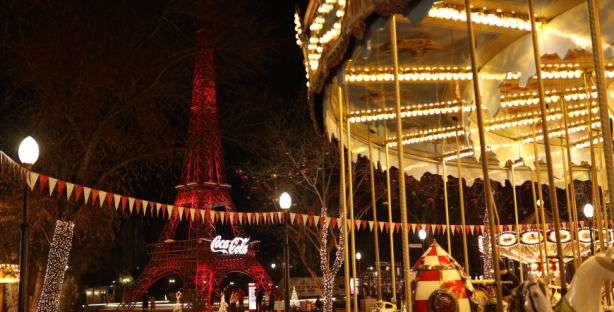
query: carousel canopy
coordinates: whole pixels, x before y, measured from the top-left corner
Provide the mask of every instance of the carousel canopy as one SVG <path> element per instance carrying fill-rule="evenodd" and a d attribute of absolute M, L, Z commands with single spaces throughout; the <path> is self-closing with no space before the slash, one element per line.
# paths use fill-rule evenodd
<path fill-rule="evenodd" d="M 367 151 L 367 133 L 372 130 L 375 150 L 373 161 L 378 162 L 385 168 L 385 145 L 390 148 L 390 166 L 396 166 L 396 137 L 403 136 L 406 174 L 419 176 L 426 172 L 442 174 L 441 158 L 447 158 L 448 174 L 457 176 L 456 149 L 461 150 L 463 176 L 469 183 L 482 176 L 478 156 L 480 152 L 472 80 L 478 78 L 487 119 L 485 125 L 488 154 L 492 164 L 491 179 L 499 181 L 510 180 L 510 167 L 515 164 L 517 185 L 531 178 L 529 171 L 535 169 L 534 140 L 540 164 L 545 162 L 543 140 L 529 22 L 527 2 L 518 0 L 474 1 L 471 10 L 475 34 L 479 75 L 473 78 L 471 71 L 469 45 L 463 1 L 437 1 L 313 0 L 306 11 L 295 15 L 298 44 L 304 53 L 312 115 L 317 131 L 331 139 L 339 137 L 339 122 L 343 124 L 344 137 L 350 129 L 352 154 L 354 158 Z M 589 140 L 597 144 L 600 140 L 600 127 L 586 3 L 578 0 L 537 0 L 538 33 L 547 103 L 554 171 L 558 186 L 563 187 L 565 144 L 569 143 L 575 179 L 584 180 L 589 178 L 590 151 Z M 395 89 L 389 17 L 396 13 L 396 26 L 402 125 L 403 133 L 397 133 Z M 613 57 L 610 43 L 614 41 L 614 19 L 601 18 L 606 64 L 608 99 L 614 98 L 614 65 L 607 60 Z M 601 17 L 614 14 L 614 0 L 599 1 Z M 341 98 L 344 119 L 339 120 L 339 102 Z M 541 166 L 542 176 L 546 177 L 546 166 Z"/>

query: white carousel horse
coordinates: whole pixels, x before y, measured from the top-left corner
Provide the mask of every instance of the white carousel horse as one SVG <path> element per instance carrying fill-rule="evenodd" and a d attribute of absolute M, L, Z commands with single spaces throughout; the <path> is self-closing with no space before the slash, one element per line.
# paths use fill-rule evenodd
<path fill-rule="evenodd" d="M 601 302 L 601 292 L 603 284 L 609 280 L 614 280 L 614 258 L 612 257 L 614 246 L 607 250 L 605 254 L 601 253 L 590 258 L 581 265 L 575 275 L 572 283 L 562 302 L 560 311 L 567 312 L 584 312 L 593 312 L 604 311 Z"/>
<path fill-rule="evenodd" d="M 547 291 L 544 292 L 540 284 L 534 276 L 530 274 L 527 281 L 522 284 L 522 290 L 523 302 L 524 310 L 528 312 L 553 312 L 552 305 L 551 306 L 552 296 L 551 292 Z M 544 285 L 548 285 L 550 281 L 550 275 L 547 275 L 543 282 Z"/>

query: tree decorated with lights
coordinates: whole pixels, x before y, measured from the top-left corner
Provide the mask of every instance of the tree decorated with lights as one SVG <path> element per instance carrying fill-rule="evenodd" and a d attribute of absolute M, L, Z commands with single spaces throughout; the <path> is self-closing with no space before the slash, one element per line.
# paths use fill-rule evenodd
<path fill-rule="evenodd" d="M 225 299 L 225 295 L 226 294 L 222 293 L 220 304 L 219 312 L 227 312 L 227 310 L 228 304 L 227 304 Z"/>
<path fill-rule="evenodd" d="M 300 304 L 299 300 L 295 287 L 293 287 L 293 289 L 290 302 L 290 306 L 293 308 L 300 308 Z"/>

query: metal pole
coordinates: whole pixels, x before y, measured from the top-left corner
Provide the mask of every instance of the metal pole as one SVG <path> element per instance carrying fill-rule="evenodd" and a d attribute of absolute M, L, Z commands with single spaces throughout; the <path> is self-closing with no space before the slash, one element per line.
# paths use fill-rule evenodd
<path fill-rule="evenodd" d="M 392 206 L 391 197 L 390 176 L 389 153 L 389 148 L 387 143 L 385 148 L 386 156 L 386 172 L 387 186 L 388 214 L 389 224 L 391 225 L 393 224 L 392 219 L 392 215 L 391 204 Z M 396 289 L 396 278 L 395 263 L 394 252 L 393 235 L 393 231 L 389 231 L 390 240 L 391 258 L 392 282 L 393 303 L 397 304 Z M 385 125 L 385 136 L 387 139 L 387 129 Z"/>
<path fill-rule="evenodd" d="M 349 260 L 348 235 L 347 230 L 347 214 L 346 191 L 346 175 L 344 149 L 345 149 L 343 139 L 343 95 L 342 89 L 339 85 L 338 97 L 339 101 L 339 137 L 340 169 L 341 188 L 340 193 L 341 204 L 343 213 L 343 222 L 344 226 L 342 226 L 344 246 L 344 269 L 345 285 L 350 285 Z M 350 287 L 345 287 L 346 303 L 346 312 L 350 312 L 350 305 L 347 303 L 350 299 Z"/>
<path fill-rule="evenodd" d="M 452 254 L 451 247 L 450 226 L 449 221 L 449 213 L 447 189 L 447 178 L 445 162 L 445 158 L 442 157 L 443 179 L 444 198 L 446 217 L 446 227 L 447 231 L 446 232 L 447 236 L 448 248 L 448 252 L 450 255 Z"/>
<path fill-rule="evenodd" d="M 565 187 L 567 204 L 567 209 L 570 220 L 571 222 L 572 218 L 572 212 L 570 202 L 569 189 L 568 185 L 567 170 L 565 152 L 563 140 L 563 138 L 560 139 L 561 143 L 561 146 L 562 160 L 564 172 Z M 575 247 L 572 241 L 572 250 L 574 259 L 573 260 L 574 272 L 576 272 L 578 267 L 577 262 L 577 255 Z M 571 235 L 573 239 L 573 232 Z"/>
<path fill-rule="evenodd" d="M 524 281 L 522 262 L 522 254 L 520 240 L 520 235 L 519 237 L 520 230 L 518 221 L 518 217 L 517 200 L 515 186 L 515 175 L 514 164 L 513 162 L 511 163 L 512 177 L 513 196 L 514 198 L 515 217 L 516 229 L 517 243 L 518 247 L 519 261 L 519 265 L 521 282 L 525 282 Z"/>
<path fill-rule="evenodd" d="M 536 132 L 535 128 L 536 122 L 533 125 L 533 143 L 535 158 L 535 169 L 537 176 L 538 192 L 539 200 L 541 204 L 536 206 L 536 222 L 538 222 L 538 228 L 541 227 L 543 234 L 543 245 L 546 267 L 547 274 L 550 274 L 550 270 L 548 256 L 549 250 L 548 245 L 548 241 L 546 235 L 546 230 L 544 207 L 545 203 L 543 197 L 542 185 L 541 178 L 539 162 L 539 157 L 536 140 Z M 542 236 L 540 235 L 538 230 L 538 237 Z"/>
<path fill-rule="evenodd" d="M 290 290 L 289 279 L 290 271 L 289 266 L 290 268 L 289 257 L 289 239 L 288 235 L 289 213 L 289 208 L 284 215 L 284 226 L 285 230 L 284 239 L 284 252 L 285 254 L 284 259 L 285 263 L 284 272 L 285 273 L 284 280 L 285 287 L 284 296 L 284 301 L 285 311 L 288 312 L 290 311 Z"/>
<path fill-rule="evenodd" d="M 27 290 L 28 264 L 29 234 L 30 228 L 28 219 L 29 209 L 29 187 L 27 182 L 24 187 L 24 205 L 23 218 L 21 226 L 21 234 L 20 257 L 20 276 L 18 294 L 18 312 L 27 312 L 27 297 L 28 299 Z M 22 164 L 28 169 L 27 173 L 29 176 L 29 172 L 32 166 L 31 164 Z"/>
<path fill-rule="evenodd" d="M 376 266 L 377 282 L 378 296 L 378 300 L 382 300 L 381 278 L 380 265 L 379 249 L 377 225 L 378 222 L 376 208 L 375 186 L 372 152 L 372 148 L 370 136 L 371 132 L 369 128 L 368 134 L 369 154 L 370 163 L 371 185 L 372 202 L 373 210 L 373 216 L 375 227 L 376 227 L 374 233 L 375 244 Z"/>
<path fill-rule="evenodd" d="M 392 14 L 390 21 L 393 67 L 395 90 L 396 112 L 397 123 L 398 161 L 398 168 L 399 192 L 401 216 L 402 241 L 403 259 L 403 268 L 405 280 L 404 287 L 406 307 L 406 312 L 412 312 L 412 294 L 410 284 L 410 253 L 409 249 L 407 216 L 405 178 L 403 151 L 401 107 L 400 90 L 398 71 L 398 59 L 396 25 L 396 16 Z"/>
<path fill-rule="evenodd" d="M 604 239 L 605 249 L 609 248 L 610 235 L 609 234 L 609 225 L 608 218 L 607 205 L 605 195 L 605 190 L 606 192 L 605 186 L 607 179 L 605 175 L 605 171 L 603 167 L 602 150 L 602 144 L 598 142 L 598 155 L 600 171 L 602 179 L 602 186 L 601 197 L 603 208 L 603 213 L 604 213 L 603 217 L 604 235 L 607 237 Z"/>
<path fill-rule="evenodd" d="M 571 243 L 576 252 L 576 254 L 579 256 L 574 260 L 578 262 L 578 267 L 582 264 L 582 260 L 581 251 L 579 245 L 579 231 L 578 226 L 579 226 L 577 214 L 577 206 L 575 194 L 575 186 L 573 172 L 573 165 L 571 157 L 572 156 L 570 148 L 568 124 L 567 119 L 568 117 L 566 107 L 567 103 L 563 100 L 561 100 L 563 112 L 563 119 L 565 130 L 565 144 L 568 157 L 567 158 L 567 163 L 569 171 L 569 184 L 567 184 L 569 188 L 570 192 L 570 201 L 571 207 L 570 222 L 572 235 L 572 239 Z M 567 172 L 564 173 L 567 175 Z"/>
<path fill-rule="evenodd" d="M 350 122 L 348 118 L 347 123 L 347 135 L 348 143 L 347 141 L 348 151 L 347 159 L 348 161 L 348 178 L 349 182 L 348 186 L 349 198 L 349 206 L 350 215 L 351 231 L 352 259 L 352 271 L 354 290 L 353 301 L 355 311 L 358 309 L 358 303 L 357 299 L 358 289 L 357 279 L 356 264 L 355 232 L 354 206 L 353 203 L 353 186 L 352 163 L 351 138 L 350 131 Z M 347 223 L 343 225 L 347 227 Z"/>
<path fill-rule="evenodd" d="M 557 253 L 559 261 L 559 273 L 561 280 L 561 294 L 564 295 L 567 293 L 567 279 L 565 271 L 563 250 L 561 240 L 560 225 L 557 196 L 553 170 L 553 163 L 548 133 L 547 116 L 547 112 L 541 67 L 541 62 L 538 43 L 536 24 L 535 20 L 536 16 L 533 0 L 528 0 L 531 25 L 531 31 L 535 64 L 538 83 L 538 90 L 540 102 L 540 110 L 541 114 L 545 148 L 546 148 L 546 154 L 548 173 L 549 183 L 551 190 L 551 205 L 555 230 Z"/>
<path fill-rule="evenodd" d="M 471 19 L 470 0 L 465 0 L 465 8 L 467 19 L 467 27 L 470 50 L 472 75 L 473 75 L 473 82 L 476 105 L 476 112 L 477 116 L 480 145 L 481 160 L 484 178 L 485 189 L 491 193 L 491 183 L 489 173 L 488 160 L 486 152 L 486 141 L 482 101 L 480 91 L 478 71 L 478 65 L 476 57 L 475 42 L 475 37 L 473 31 L 473 27 Z M 499 255 L 496 248 L 491 248 L 492 259 L 495 275 L 498 311 L 503 311 L 502 296 L 502 288 L 499 264 Z M 489 215 L 490 237 L 492 242 L 496 241 L 494 213 L 493 209 L 492 196 L 486 196 L 487 202 L 487 208 Z"/>
<path fill-rule="evenodd" d="M 535 189 L 535 184 L 533 171 L 529 170 L 531 175 L 532 189 L 534 208 L 536 220 L 537 228 L 539 228 L 541 223 L 539 221 L 539 213 L 537 205 L 537 199 Z M 545 260 L 544 254 L 542 251 L 544 247 L 542 244 L 542 238 L 546 239 L 538 232 L 538 248 L 540 255 L 540 262 L 542 262 L 542 266 L 543 266 L 544 258 Z"/>
<path fill-rule="evenodd" d="M 614 177 L 613 146 L 610 127 L 607 100 L 607 94 L 604 85 L 605 80 L 604 73 L 604 60 L 602 51 L 602 41 L 600 25 L 600 18 L 598 8 L 594 0 L 588 0 L 588 13 L 591 35 L 591 39 L 593 50 L 595 73 L 601 124 L 602 131 L 602 135 L 604 142 L 604 153 L 608 190 L 614 187 Z M 610 216 L 614 216 L 614 207 L 610 204 Z"/>
<path fill-rule="evenodd" d="M 457 159 L 459 191 L 459 198 L 460 204 L 461 218 L 463 238 L 463 243 L 465 271 L 468 277 L 470 274 L 470 267 L 468 259 L 467 241 L 466 234 L 465 218 L 464 199 L 464 185 L 462 175 L 462 170 L 460 152 L 460 147 L 458 135 L 458 122 L 456 119 L 455 124 L 456 130 L 457 132 L 455 137 L 456 143 L 457 155 Z"/>

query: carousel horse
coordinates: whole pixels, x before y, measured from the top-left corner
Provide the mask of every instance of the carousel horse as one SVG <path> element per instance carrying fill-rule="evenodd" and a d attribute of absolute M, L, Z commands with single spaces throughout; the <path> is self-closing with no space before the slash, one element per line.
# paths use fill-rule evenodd
<path fill-rule="evenodd" d="M 528 279 L 512 291 L 512 294 L 508 306 L 507 311 L 512 312 L 554 312 L 551 304 L 552 296 L 551 292 L 547 290 L 547 286 L 550 280 L 550 276 L 547 276 L 544 281 L 536 279 L 533 275 L 529 275 Z M 497 311 L 497 304 L 496 299 L 492 298 L 488 303 L 486 307 L 486 312 Z"/>

